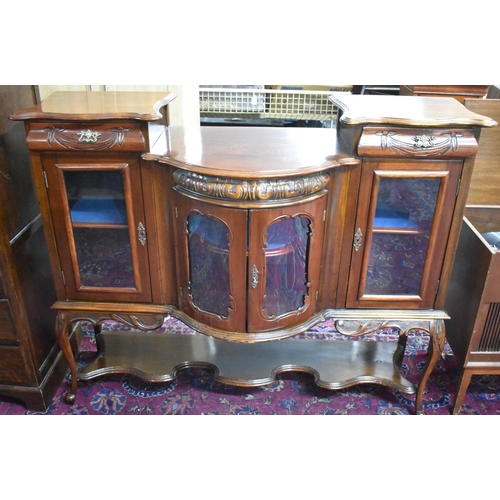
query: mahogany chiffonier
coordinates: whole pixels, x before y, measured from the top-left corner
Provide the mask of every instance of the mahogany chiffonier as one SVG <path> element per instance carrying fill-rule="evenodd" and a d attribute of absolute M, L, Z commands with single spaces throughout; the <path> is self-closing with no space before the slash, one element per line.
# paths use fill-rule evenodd
<path fill-rule="evenodd" d="M 26 121 L 27 135 L 57 289 L 57 335 L 71 365 L 72 385 L 66 401 L 73 402 L 79 381 L 114 372 L 134 373 L 150 381 L 170 381 L 179 369 L 193 364 L 212 367 L 219 381 L 251 387 L 272 382 L 281 371 L 302 370 L 313 374 L 318 385 L 332 390 L 360 383 L 380 383 L 416 396 L 416 413 L 423 413 L 423 392 L 445 343 L 444 301 L 460 229 L 480 128 L 497 125 L 493 120 L 467 110 L 454 99 L 333 94 L 331 98 L 341 111 L 337 129 L 315 129 L 240 127 L 169 127 L 165 106 L 171 98 L 141 93 L 56 93 L 36 108 L 18 111 L 12 118 Z M 399 342 L 325 341 L 296 340 L 291 338 L 330 318 L 340 333 L 356 338 L 388 326 L 400 331 Z M 425 330 L 430 336 L 427 366 L 417 387 L 404 378 L 401 367 L 408 330 Z M 85 320 L 93 323 L 99 351 L 94 361 L 78 371 L 67 340 L 69 325 Z M 167 315 L 176 317 L 203 335 L 179 335 L 157 331 Z M 102 331 L 101 324 L 109 318 L 132 327 L 126 332 Z"/>
<path fill-rule="evenodd" d="M 447 339 L 460 365 L 460 370 L 453 410 L 455 414 L 460 413 L 464 398 L 473 375 L 500 375 L 500 133 L 500 128 L 484 129 L 479 140 L 480 149 L 476 158 L 474 171 L 472 177 L 454 266 L 451 277 L 446 307 L 451 317 L 447 327 Z M 464 102 L 468 109 L 480 113 L 486 113 L 495 120 L 500 120 L 500 99 L 471 99 Z"/>
<path fill-rule="evenodd" d="M 54 332 L 55 311 L 51 307 L 56 297 L 37 196 L 34 188 L 29 155 L 23 123 L 9 121 L 9 115 L 19 108 L 37 104 L 36 87 L 27 85 L 1 85 L 0 90 L 0 396 L 19 399 L 30 411 L 46 411 L 69 368 L 62 354 Z"/>

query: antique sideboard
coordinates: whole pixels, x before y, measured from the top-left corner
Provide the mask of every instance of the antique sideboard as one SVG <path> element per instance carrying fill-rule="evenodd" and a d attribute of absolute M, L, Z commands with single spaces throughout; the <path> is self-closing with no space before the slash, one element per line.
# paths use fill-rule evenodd
<path fill-rule="evenodd" d="M 423 413 L 423 391 L 444 346 L 446 312 L 444 305 L 481 127 L 494 127 L 497 122 L 468 110 L 454 99 L 333 94 L 331 99 L 340 109 L 337 129 L 233 127 L 169 127 L 168 104 L 174 95 L 118 92 L 54 93 L 38 106 L 18 111 L 10 118 L 24 121 L 56 289 L 56 334 L 70 365 L 73 386 L 66 396 L 68 404 L 75 400 L 78 381 L 118 372 L 134 373 L 149 381 L 173 380 L 178 369 L 191 365 L 212 367 L 219 381 L 248 387 L 269 383 L 282 371 L 303 370 L 313 374 L 318 385 L 332 390 L 360 383 L 378 383 L 415 396 L 416 413 Z M 403 376 L 401 366 L 409 330 L 429 332 L 428 363 L 417 387 Z M 68 339 L 69 326 L 89 320 L 95 329 L 98 352 L 94 361 L 78 370 Z M 326 319 L 333 319 L 339 333 L 354 338 L 348 341 L 319 341 L 291 339 Z M 158 331 L 169 314 L 203 335 L 180 335 Z M 390 326 L 399 331 L 399 342 L 364 342 L 355 339 Z M 126 331 L 102 331 L 102 323 L 110 318 L 131 327 Z"/>

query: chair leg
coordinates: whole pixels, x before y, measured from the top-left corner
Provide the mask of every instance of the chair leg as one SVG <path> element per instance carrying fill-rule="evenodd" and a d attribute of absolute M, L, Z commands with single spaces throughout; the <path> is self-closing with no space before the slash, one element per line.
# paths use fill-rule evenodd
<path fill-rule="evenodd" d="M 454 404 L 452 410 L 452 414 L 459 414 L 464 397 L 466 393 L 471 380 L 473 374 L 472 370 L 468 370 L 467 368 L 463 368 L 459 379 L 457 383 L 457 387 L 455 399 Z"/>

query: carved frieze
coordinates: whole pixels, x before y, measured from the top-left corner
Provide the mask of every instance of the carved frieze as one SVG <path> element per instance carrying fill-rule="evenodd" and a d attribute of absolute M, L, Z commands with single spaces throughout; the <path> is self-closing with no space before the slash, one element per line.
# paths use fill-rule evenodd
<path fill-rule="evenodd" d="M 212 177 L 179 169 L 174 172 L 174 183 L 189 192 L 206 197 L 231 201 L 276 201 L 306 197 L 323 191 L 328 185 L 330 181 L 330 175 L 325 172 L 316 173 L 309 176 L 278 179 L 241 179 Z"/>
<path fill-rule="evenodd" d="M 358 155 L 363 156 L 383 156 L 444 157 L 464 157 L 476 155 L 478 146 L 472 130 L 428 129 L 389 128 L 377 127 L 365 127 L 358 146 Z"/>
<path fill-rule="evenodd" d="M 41 124 L 32 127 L 28 136 L 28 143 L 31 149 L 38 150 L 65 150 L 88 151 L 116 150 L 123 151 L 142 151 L 144 148 L 144 139 L 139 127 L 117 126 L 111 127 L 100 125 L 84 124 L 81 126 L 73 125 L 66 127 L 50 124 Z"/>
<path fill-rule="evenodd" d="M 116 145 L 120 147 L 123 146 L 125 135 L 131 129 L 120 127 L 112 128 L 102 132 L 95 130 L 86 129 L 77 131 L 73 130 L 68 130 L 55 127 L 48 127 L 43 131 L 47 132 L 47 141 L 50 146 L 56 143 L 65 148 L 78 150 L 87 149 L 98 150 L 109 149 Z"/>

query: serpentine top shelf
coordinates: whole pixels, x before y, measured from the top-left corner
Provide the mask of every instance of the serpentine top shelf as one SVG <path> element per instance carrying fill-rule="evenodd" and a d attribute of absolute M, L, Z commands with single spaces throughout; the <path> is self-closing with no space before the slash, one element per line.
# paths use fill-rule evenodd
<path fill-rule="evenodd" d="M 154 160 L 205 175 L 235 178 L 260 178 L 287 177 L 315 173 L 334 167 L 358 165 L 360 161 L 340 149 L 335 129 L 272 127 L 182 127 L 171 126 L 169 130 L 169 141 L 168 151 L 163 154 L 146 154 L 143 159 Z"/>
<path fill-rule="evenodd" d="M 497 126 L 497 122 L 485 116 L 470 111 L 453 98 L 444 98 L 405 96 L 398 96 L 396 100 L 391 96 L 354 95 L 343 93 L 333 93 L 330 97 L 331 101 L 341 109 L 340 122 L 347 125 L 378 124 L 423 127 L 468 126 L 491 127 Z"/>
<path fill-rule="evenodd" d="M 141 92 L 121 91 L 117 92 L 99 91 L 88 92 L 84 91 L 64 92 L 59 91 L 50 95 L 41 103 L 33 107 L 24 109 L 9 118 L 16 120 L 57 120 L 72 121 L 118 119 L 131 119 L 145 121 L 154 121 L 161 120 L 163 116 L 160 111 L 176 97 L 174 93 L 156 92 Z"/>

